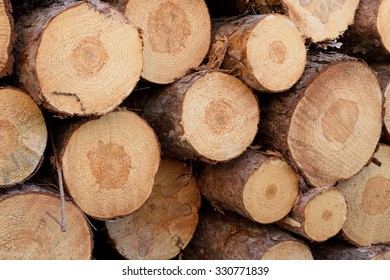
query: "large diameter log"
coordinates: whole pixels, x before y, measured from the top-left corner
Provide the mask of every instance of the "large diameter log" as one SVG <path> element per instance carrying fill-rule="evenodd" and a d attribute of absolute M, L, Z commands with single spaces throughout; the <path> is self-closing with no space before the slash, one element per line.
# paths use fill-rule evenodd
<path fill-rule="evenodd" d="M 135 212 L 125 217 L 110 221 L 106 221 L 106 225 L 109 238 L 118 252 L 126 258 L 135 260 L 144 259 L 171 259 L 180 253 L 191 239 L 198 223 L 198 211 L 200 206 L 201 200 L 199 189 L 195 179 L 192 176 L 191 169 L 178 160 L 168 159 L 163 159 L 157 172 L 152 193 L 146 202 Z"/>
<path fill-rule="evenodd" d="M 10 4 L 9 0 L 0 0 L 0 78 L 4 76 L 8 75 L 12 73 L 13 63 L 14 60 L 12 55 L 12 51 L 13 45 L 15 38 L 14 27 L 14 23 L 13 18 L 11 14 L 12 10 L 11 4 Z"/>
<path fill-rule="evenodd" d="M 110 111 L 121 103 L 131 92 L 140 78 L 143 60 L 142 55 L 142 43 L 137 29 L 123 15 L 106 4 L 92 1 L 77 2 L 67 1 L 55 4 L 48 8 L 38 9 L 22 17 L 17 23 L 18 43 L 16 49 L 19 80 L 25 90 L 31 94 L 37 103 L 58 115 L 73 116 L 101 115 Z"/>
<path fill-rule="evenodd" d="M 0 234 L 0 259 L 12 259 L 16 260 L 25 259 L 57 260 L 74 259 L 91 259 L 92 255 L 93 241 L 93 237 L 87 220 L 79 208 L 69 201 L 65 201 L 66 221 L 66 232 L 61 232 L 61 226 L 59 222 L 62 218 L 61 209 L 61 200 L 58 194 L 48 190 L 45 190 L 34 185 L 25 185 L 0 194 L 0 225 L 1 229 Z"/>
<path fill-rule="evenodd" d="M 166 84 L 174 82 L 178 78 L 183 77 L 192 68 L 199 66 L 208 52 L 210 43 L 211 29 L 210 17 L 204 0 L 189 0 L 185 1 L 177 0 L 109 0 L 109 2 L 113 2 L 129 19 L 132 22 L 143 31 L 144 55 L 144 64 L 142 74 L 142 78 L 151 82 L 159 84 Z"/>
<path fill-rule="evenodd" d="M 252 142 L 256 134 L 259 120 L 259 106 L 256 97 L 250 89 L 238 79 L 225 73 L 200 71 L 182 78 L 164 90 L 151 96 L 145 105 L 143 115 L 154 129 L 158 136 L 164 153 L 182 158 L 199 160 L 207 162 L 227 161 L 242 154 Z"/>
<path fill-rule="evenodd" d="M 344 44 L 343 48 L 352 54 L 372 59 L 379 56 L 390 56 L 390 35 L 388 31 L 390 27 L 389 17 L 390 11 L 390 0 L 379 0 L 375 1 L 369 0 L 360 0 L 358 8 L 356 12 L 353 25 L 348 30 L 342 40 Z"/>
<path fill-rule="evenodd" d="M 281 12 L 287 14 L 296 25 L 303 35 L 308 38 L 313 42 L 317 42 L 336 39 L 346 31 L 349 25 L 353 23 L 355 12 L 359 2 L 359 0 L 314 0 L 308 1 L 286 0 L 236 0 L 238 7 L 242 10 L 253 10 L 260 13 Z"/>
<path fill-rule="evenodd" d="M 340 243 L 330 244 L 325 243 L 318 246 L 312 248 L 313 256 L 314 254 L 315 259 L 322 260 L 390 260 L 390 249 L 389 245 L 380 245 L 365 247 L 357 247 L 339 242 Z"/>
<path fill-rule="evenodd" d="M 35 174 L 42 162 L 47 142 L 47 131 L 44 118 L 40 109 L 31 97 L 27 94 L 15 88 L 6 87 L 0 89 L 0 188 L 14 185 L 23 182 Z"/>
<path fill-rule="evenodd" d="M 289 213 L 293 206 L 298 194 L 298 177 L 294 170 L 286 163 L 282 156 L 276 153 L 249 150 L 236 159 L 223 163 L 219 163 L 215 165 L 204 165 L 199 178 L 199 183 L 202 193 L 205 197 L 215 208 L 220 210 L 227 209 L 238 213 L 256 222 L 263 223 L 273 223 L 283 218 Z"/>
<path fill-rule="evenodd" d="M 336 186 L 345 196 L 348 208 L 348 213 L 346 221 L 342 229 L 342 236 L 351 243 L 358 246 L 367 246 L 378 243 L 386 243 L 390 242 L 390 231 L 388 230 L 390 226 L 390 146 L 381 144 L 374 157 L 382 164 L 379 166 L 373 163 L 363 169 L 356 175 L 348 180 L 342 181 Z"/>
<path fill-rule="evenodd" d="M 390 78 L 390 65 L 386 63 L 382 63 L 380 64 L 370 64 L 370 67 L 377 72 L 378 77 L 382 83 L 384 94 L 385 101 L 384 106 L 384 111 L 383 128 L 382 133 L 383 131 L 382 140 L 385 142 L 390 143 L 390 82 L 389 84 Z"/>
<path fill-rule="evenodd" d="M 222 68 L 236 71 L 239 78 L 252 88 L 258 91 L 276 92 L 285 91 L 294 85 L 300 78 L 304 69 L 306 61 L 306 48 L 304 44 L 304 40 L 299 31 L 291 20 L 285 16 L 273 14 L 263 15 L 248 16 L 232 21 L 228 21 L 223 23 L 217 22 L 216 25 L 220 25 L 217 30 L 214 39 L 209 55 L 210 59 L 223 60 L 222 64 Z"/>
<path fill-rule="evenodd" d="M 130 111 L 121 110 L 106 114 L 98 119 L 69 125 L 61 134 L 57 146 L 66 187 L 76 204 L 87 214 L 98 219 L 110 219 L 129 214 L 135 211 L 146 201 L 152 190 L 155 175 L 157 171 L 160 159 L 160 151 L 157 138 L 153 130 L 142 118 Z"/>
<path fill-rule="evenodd" d="M 277 228 L 270 225 L 260 225 L 233 213 L 228 213 L 224 215 L 214 212 L 201 213 L 198 226 L 193 238 L 185 250 L 184 255 L 184 259 L 195 259 L 208 260 L 212 259 L 223 260 L 308 260 L 313 259 L 310 249 L 305 243 L 295 238 L 289 234 Z"/>
<path fill-rule="evenodd" d="M 347 206 L 343 194 L 333 187 L 321 187 L 311 189 L 299 196 L 295 205 L 290 214 L 278 223 L 280 226 L 287 230 L 300 235 L 314 242 L 322 242 L 327 240 L 336 235 L 341 229 L 346 221 L 347 211 Z"/>
<path fill-rule="evenodd" d="M 291 91 L 275 96 L 269 96 L 261 101 L 262 107 L 262 119 L 259 130 L 261 135 L 260 141 L 280 151 L 292 166 L 298 170 L 311 186 L 331 186 L 341 179 L 348 179 L 360 171 L 371 159 L 380 137 L 382 125 L 383 96 L 380 83 L 372 70 L 364 63 L 339 54 L 321 54 L 311 55 L 302 78 Z"/>

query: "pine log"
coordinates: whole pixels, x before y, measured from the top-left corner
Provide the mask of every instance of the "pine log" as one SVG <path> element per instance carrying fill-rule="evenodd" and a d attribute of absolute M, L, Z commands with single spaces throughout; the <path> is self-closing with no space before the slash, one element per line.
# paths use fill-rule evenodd
<path fill-rule="evenodd" d="M 187 74 L 190 69 L 199 66 L 207 54 L 210 45 L 211 29 L 210 17 L 204 0 L 188 0 L 184 1 L 178 0 L 108 0 L 113 4 L 122 12 L 138 27 L 143 30 L 144 56 L 145 60 L 141 77 L 148 81 L 159 84 L 166 84 L 171 83 Z"/>
<path fill-rule="evenodd" d="M 260 225 L 242 217 L 231 213 L 224 215 L 214 212 L 201 212 L 199 220 L 199 224 L 191 241 L 184 251 L 183 256 L 186 259 L 209 260 L 211 259 L 222 260 L 308 260 L 313 259 L 311 252 L 307 245 L 303 242 L 293 237 L 289 234 L 277 228 L 270 225 Z"/>
<path fill-rule="evenodd" d="M 339 242 L 335 244 L 322 244 L 312 249 L 313 254 L 315 259 L 322 260 L 390 260 L 390 247 L 385 245 L 381 245 L 365 247 L 357 247 Z"/>
<path fill-rule="evenodd" d="M 289 213 L 293 206 L 298 194 L 298 177 L 294 170 L 288 165 L 280 154 L 271 152 L 266 152 L 254 151 L 250 149 L 239 157 L 228 162 L 214 165 L 204 165 L 199 178 L 199 183 L 202 193 L 205 197 L 213 206 L 221 212 L 226 209 L 236 212 L 256 222 L 263 223 L 273 223 L 283 218 Z"/>
<path fill-rule="evenodd" d="M 333 187 L 320 187 L 308 190 L 299 196 L 295 205 L 290 214 L 278 223 L 280 226 L 287 230 L 300 235 L 310 240 L 310 241 L 321 242 L 325 241 L 334 236 L 341 230 L 345 222 L 347 214 L 347 206 L 343 194 Z"/>
<path fill-rule="evenodd" d="M 375 1 L 371 0 L 360 0 L 358 8 L 356 12 L 353 24 L 344 35 L 342 39 L 343 47 L 349 54 L 371 59 L 378 59 L 378 57 L 390 56 L 390 36 L 389 32 L 390 26 L 389 18 L 390 10 L 390 0 L 379 0 Z"/>
<path fill-rule="evenodd" d="M 14 27 L 14 23 L 13 18 L 11 14 L 12 10 L 11 4 L 10 4 L 9 0 L 0 0 L 0 78 L 4 76 L 8 75 L 12 73 L 13 64 L 14 60 L 12 54 L 12 50 L 15 38 Z"/>
<path fill-rule="evenodd" d="M 66 232 L 62 232 L 59 221 L 61 220 L 61 201 L 59 195 L 51 191 L 35 185 L 24 185 L 6 190 L 8 191 L 0 193 L 0 259 L 12 259 L 16 260 L 25 259 L 57 260 L 76 259 L 91 259 L 92 255 L 93 241 L 93 237 L 88 223 L 83 213 L 74 204 L 69 201 L 65 201 L 66 218 L 67 228 Z"/>
<path fill-rule="evenodd" d="M 304 176 L 308 184 L 316 187 L 321 186 L 331 186 L 341 179 L 348 179 L 360 171 L 371 159 L 380 137 L 382 124 L 383 95 L 379 81 L 372 70 L 365 63 L 340 54 L 330 54 L 321 53 L 311 56 L 301 79 L 291 91 L 275 96 L 268 96 L 259 102 L 262 104 L 262 113 L 259 131 L 261 135 L 260 140 L 264 145 L 268 145 L 281 152 L 292 166 Z"/>
<path fill-rule="evenodd" d="M 368 246 L 373 244 L 390 242 L 390 146 L 380 144 L 379 148 L 375 155 L 378 164 L 372 163 L 363 169 L 356 175 L 348 180 L 342 181 L 336 187 L 344 194 L 348 208 L 348 213 L 346 221 L 341 231 L 342 237 L 352 244 L 359 246 Z"/>
<path fill-rule="evenodd" d="M 157 138 L 153 130 L 144 120 L 134 113 L 126 110 L 119 110 L 105 115 L 97 119 L 75 122 L 69 125 L 62 131 L 58 131 L 57 147 L 64 178 L 64 182 L 69 193 L 77 205 L 87 214 L 97 219 L 106 220 L 130 214 L 139 208 L 150 195 L 160 159 L 160 151 Z"/>
<path fill-rule="evenodd" d="M 239 78 L 252 88 L 258 91 L 277 92 L 285 91 L 291 87 L 298 81 L 301 76 L 305 66 L 306 60 L 306 50 L 303 39 L 299 31 L 289 18 L 282 15 L 269 14 L 263 15 L 246 16 L 236 20 L 230 21 L 228 20 L 215 22 L 214 27 L 217 29 L 209 55 L 209 60 L 214 60 L 222 62 L 221 67 L 236 72 Z"/>
<path fill-rule="evenodd" d="M 168 159 L 163 159 L 157 172 L 152 193 L 142 207 L 135 212 L 125 217 L 117 219 L 113 221 L 106 221 L 106 225 L 109 238 L 114 245 L 117 251 L 126 258 L 135 260 L 146 259 L 170 259 L 178 255 L 183 248 L 188 244 L 192 237 L 198 222 L 198 212 L 201 200 L 199 189 L 195 179 L 192 175 L 191 169 L 178 160 Z"/>
<path fill-rule="evenodd" d="M 18 36 L 16 53 L 19 81 L 26 91 L 30 93 L 36 102 L 57 115 L 66 116 L 78 115 L 82 116 L 106 114 L 120 104 L 131 92 L 140 78 L 143 60 L 142 55 L 142 43 L 137 29 L 119 12 L 109 6 L 98 1 L 90 1 L 75 2 L 67 0 L 46 8 L 37 9 L 21 18 L 17 22 L 16 28 Z"/>
<path fill-rule="evenodd" d="M 47 141 L 47 131 L 44 118 L 40 109 L 29 95 L 17 89 L 8 87 L 0 88 L 0 188 L 7 187 L 23 182 L 34 175 L 41 165 Z"/>
<path fill-rule="evenodd" d="M 370 67 L 374 69 L 377 73 L 378 78 L 379 78 L 382 83 L 385 101 L 384 105 L 384 109 L 383 130 L 382 141 L 383 141 L 390 144 L 390 82 L 390 65 L 386 63 L 377 64 L 379 63 L 375 64 L 370 64 Z"/>
<path fill-rule="evenodd" d="M 238 6 L 243 10 L 253 10 L 257 13 L 267 13 L 274 12 L 287 14 L 296 25 L 303 35 L 308 38 L 313 42 L 317 42 L 336 39 L 346 31 L 349 25 L 353 23 L 355 12 L 357 8 L 359 0 L 315 0 L 307 1 L 285 0 L 236 0 Z"/>
<path fill-rule="evenodd" d="M 259 106 L 256 97 L 250 89 L 238 79 L 224 73 L 199 71 L 182 78 L 164 90 L 151 96 L 145 105 L 143 115 L 156 132 L 159 138 L 164 154 L 185 159 L 194 159 L 214 163 L 218 161 L 227 161 L 242 154 L 252 142 L 256 134 L 259 120 Z"/>

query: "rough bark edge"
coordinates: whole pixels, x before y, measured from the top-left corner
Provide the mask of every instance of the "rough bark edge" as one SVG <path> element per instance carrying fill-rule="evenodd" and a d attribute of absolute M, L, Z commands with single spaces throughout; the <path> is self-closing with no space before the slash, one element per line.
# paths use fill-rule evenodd
<path fill-rule="evenodd" d="M 377 245 L 366 247 L 356 247 L 339 242 L 334 242 L 334 244 L 330 243 L 325 243 L 313 248 L 312 251 L 315 259 L 320 260 L 371 260 L 379 255 L 390 252 L 390 247 L 385 245 Z"/>
<path fill-rule="evenodd" d="M 5 64 L 3 69 L 0 70 L 0 78 L 8 75 L 12 74 L 13 70 L 14 61 L 15 61 L 12 51 L 14 45 L 16 41 L 16 37 L 14 20 L 12 16 L 12 12 L 13 12 L 11 4 L 8 0 L 4 0 L 3 2 L 4 4 L 5 12 L 8 17 L 11 31 L 10 34 L 9 42 L 7 50 L 8 58 L 8 59 Z"/>

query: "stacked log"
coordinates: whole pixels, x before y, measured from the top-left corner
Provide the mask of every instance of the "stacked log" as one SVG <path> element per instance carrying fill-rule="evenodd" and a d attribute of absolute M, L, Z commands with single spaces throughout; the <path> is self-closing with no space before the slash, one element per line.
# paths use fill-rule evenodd
<path fill-rule="evenodd" d="M 14 23 L 13 18 L 11 14 L 12 8 L 9 0 L 0 0 L 0 78 L 4 76 L 8 75 L 12 73 L 13 61 L 12 51 L 13 45 L 15 38 L 14 27 Z"/>

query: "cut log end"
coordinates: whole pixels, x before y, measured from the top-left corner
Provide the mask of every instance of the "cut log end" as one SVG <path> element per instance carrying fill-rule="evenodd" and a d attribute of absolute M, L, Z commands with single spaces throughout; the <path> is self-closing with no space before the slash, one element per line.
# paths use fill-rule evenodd
<path fill-rule="evenodd" d="M 39 44 L 34 62 L 36 66 L 36 78 L 40 89 L 28 89 L 29 78 L 21 66 L 21 80 L 29 91 L 34 91 L 44 103 L 48 109 L 56 113 L 66 115 L 101 115 L 110 111 L 121 103 L 131 92 L 140 78 L 143 63 L 142 48 L 142 43 L 137 29 L 129 23 L 125 16 L 111 8 L 107 14 L 90 7 L 89 3 L 79 3 L 71 6 L 53 16 L 40 35 Z M 24 38 L 27 42 L 30 38 Z"/>
<path fill-rule="evenodd" d="M 108 114 L 97 120 L 91 120 L 85 123 L 72 132 L 63 150 L 61 162 L 65 182 L 68 190 L 77 205 L 87 214 L 98 219 L 109 219 L 130 214 L 139 208 L 150 195 L 160 159 L 160 151 L 157 139 L 153 131 L 146 122 L 134 113 L 127 111 L 116 111 Z"/>
<path fill-rule="evenodd" d="M 390 1 L 388 0 L 382 0 L 379 7 L 377 17 L 376 27 L 378 31 L 378 33 L 382 42 L 383 47 L 387 50 L 388 54 L 390 54 L 390 35 L 388 31 L 390 28 L 389 16 L 390 14 Z"/>
<path fill-rule="evenodd" d="M 243 189 L 243 206 L 249 214 L 250 218 L 261 223 L 272 223 L 281 219 L 289 213 L 292 208 L 298 193 L 298 178 L 296 174 L 288 164 L 284 160 L 275 158 L 269 161 L 264 163 L 250 176 Z"/>
<path fill-rule="evenodd" d="M 338 37 L 343 34 L 343 33 L 353 21 L 355 13 L 359 0 L 340 0 L 334 1 L 335 0 L 298 1 L 300 2 L 289 0 L 282 0 L 287 13 L 290 18 L 297 26 L 303 34 L 313 42 L 317 42 L 336 39 Z"/>
<path fill-rule="evenodd" d="M 144 79 L 154 83 L 163 84 L 171 83 L 176 79 L 185 75 L 187 71 L 198 66 L 203 60 L 206 55 L 210 45 L 211 27 L 210 17 L 206 5 L 203 0 L 188 1 L 184 2 L 180 1 L 154 0 L 137 0 L 135 1 L 128 1 L 124 8 L 124 14 L 137 26 L 143 30 L 144 50 L 144 57 L 145 61 L 142 76 Z"/>
<path fill-rule="evenodd" d="M 184 132 L 182 139 L 188 142 L 199 155 L 211 161 L 226 161 L 236 157 L 244 152 L 247 147 L 251 144 L 257 132 L 257 127 L 259 120 L 259 106 L 256 98 L 250 89 L 237 79 L 226 74 L 218 72 L 212 72 L 196 80 L 187 92 L 183 104 L 181 124 Z"/>
<path fill-rule="evenodd" d="M 390 242 L 390 235 L 387 229 L 390 225 L 389 221 L 390 213 L 390 174 L 389 170 L 390 162 L 390 146 L 381 144 L 375 156 L 381 163 L 380 167 L 372 163 L 363 169 L 356 175 L 350 179 L 339 183 L 337 187 L 344 194 L 349 209 L 347 219 L 342 229 L 342 234 L 347 240 L 356 245 L 361 246 L 367 246 L 378 243 L 386 243 Z"/>
<path fill-rule="evenodd" d="M 305 209 L 305 216 L 304 227 L 307 235 L 312 241 L 321 242 L 327 240 L 337 234 L 343 226 L 347 215 L 347 207 L 344 196 L 337 189 L 329 189 L 322 192 L 309 201 Z"/>
<path fill-rule="evenodd" d="M 11 186 L 22 182 L 32 176 L 40 165 L 46 147 L 47 139 L 47 131 L 45 121 L 41 111 L 34 101 L 25 93 L 13 88 L 0 88 L 0 167 L 0 186 Z"/>
<path fill-rule="evenodd" d="M 10 13 L 12 9 L 10 4 L 8 0 L 0 0 L 0 78 L 9 74 L 11 74 L 13 62 L 12 49 L 15 37 L 13 19 Z"/>
<path fill-rule="evenodd" d="M 305 93 L 297 105 L 291 119 L 287 141 L 293 158 L 310 184 L 314 186 L 334 185 L 337 180 L 348 178 L 356 174 L 370 159 L 380 138 L 382 123 L 382 105 L 383 99 L 379 82 L 371 69 L 361 62 L 355 61 L 342 61 L 332 64 L 324 70 L 318 78 L 311 81 L 305 89 Z"/>
<path fill-rule="evenodd" d="M 308 250 L 307 246 L 301 242 L 291 240 L 289 241 L 282 242 L 271 248 L 262 256 L 261 260 L 309 260 L 313 259 L 313 257 L 310 250 Z"/>
<path fill-rule="evenodd" d="M 255 89 L 261 91 L 276 92 L 285 91 L 298 81 L 303 72 L 306 61 L 306 50 L 302 36 L 294 24 L 287 17 L 280 15 L 268 15 L 261 20 L 252 31 L 248 40 L 246 53 L 248 66 L 256 81 L 251 81 L 250 77 L 242 77 L 246 83 Z"/>
<path fill-rule="evenodd" d="M 74 205 L 69 202 L 65 203 L 67 219 L 67 232 L 62 232 L 59 222 L 61 219 L 61 202 L 58 196 L 44 192 L 29 191 L 10 195 L 0 198 L 0 207 L 2 215 L 0 217 L 0 226 L 2 230 L 0 234 L 0 259 L 12 259 L 16 260 L 25 259 L 42 260 L 55 259 L 59 260 L 72 259 L 90 259 L 92 255 L 93 240 L 92 233 L 86 220 L 83 213 Z"/>
<path fill-rule="evenodd" d="M 143 206 L 134 213 L 122 218 L 106 222 L 108 235 L 115 245 L 116 250 L 126 258 L 135 260 L 144 259 L 170 259 L 176 256 L 189 242 L 192 237 L 198 222 L 198 210 L 200 206 L 200 194 L 198 186 L 195 179 L 191 176 L 191 170 L 180 161 L 168 159 L 162 160 L 157 174 L 152 193 Z"/>

